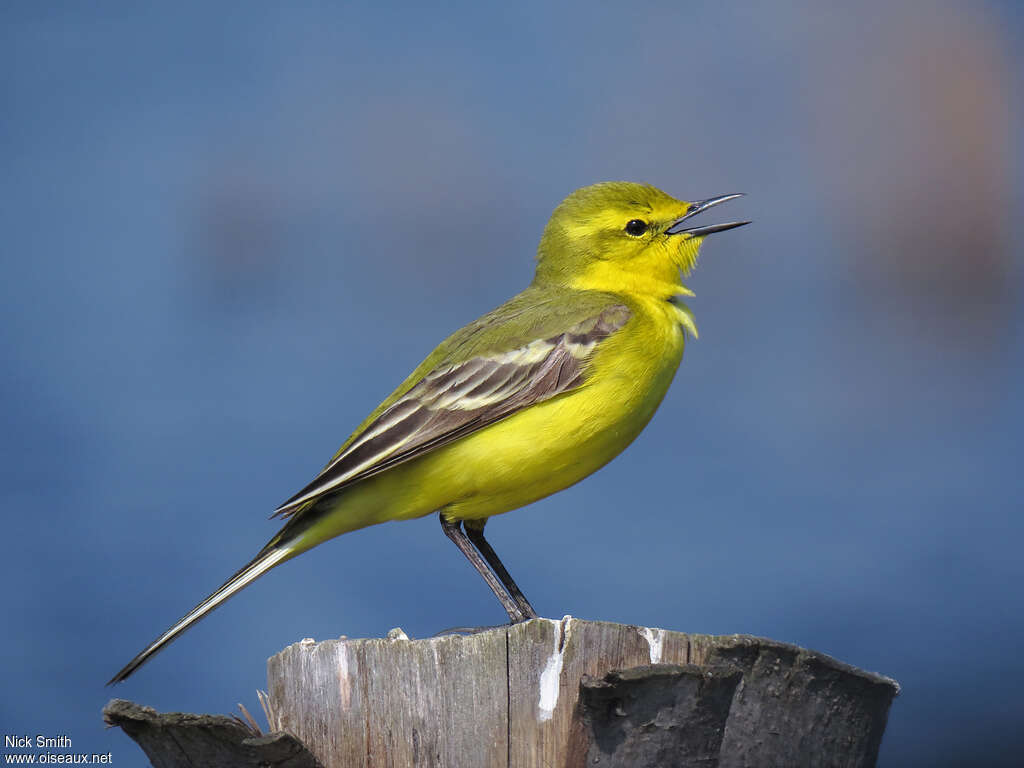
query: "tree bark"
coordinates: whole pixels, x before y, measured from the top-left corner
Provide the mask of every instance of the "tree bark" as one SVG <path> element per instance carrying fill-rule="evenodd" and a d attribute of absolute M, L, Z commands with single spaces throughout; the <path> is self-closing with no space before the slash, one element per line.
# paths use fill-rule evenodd
<path fill-rule="evenodd" d="M 154 710 L 125 700 L 112 699 L 103 710 L 106 725 L 120 727 L 139 744 L 155 768 L 323 768 L 322 764 L 291 734 L 279 732 L 265 736 L 257 734 L 237 719 L 219 715 L 200 715 L 181 713 L 158 713 Z"/>

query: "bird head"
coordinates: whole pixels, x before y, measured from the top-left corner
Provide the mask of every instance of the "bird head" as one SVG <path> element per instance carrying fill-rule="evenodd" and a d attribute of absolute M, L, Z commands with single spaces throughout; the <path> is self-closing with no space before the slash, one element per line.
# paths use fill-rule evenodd
<path fill-rule="evenodd" d="M 653 293 L 670 292 L 679 285 L 680 273 L 687 275 L 695 266 L 700 245 L 707 235 L 741 226 L 750 222 L 738 221 L 706 226 L 689 226 L 692 217 L 711 207 L 740 196 L 734 194 L 690 202 L 678 200 L 650 185 L 627 182 L 604 182 L 579 189 L 562 201 L 553 213 L 544 231 L 538 250 L 535 282 L 560 284 L 580 289 Z"/>

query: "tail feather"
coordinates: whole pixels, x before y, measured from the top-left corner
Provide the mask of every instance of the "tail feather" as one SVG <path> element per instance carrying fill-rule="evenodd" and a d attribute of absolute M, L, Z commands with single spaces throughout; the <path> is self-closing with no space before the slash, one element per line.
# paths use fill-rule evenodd
<path fill-rule="evenodd" d="M 195 607 L 136 656 L 106 684 L 111 685 L 124 680 L 181 634 L 233 595 L 295 552 L 291 546 L 269 546 L 232 576 L 218 589 Z"/>

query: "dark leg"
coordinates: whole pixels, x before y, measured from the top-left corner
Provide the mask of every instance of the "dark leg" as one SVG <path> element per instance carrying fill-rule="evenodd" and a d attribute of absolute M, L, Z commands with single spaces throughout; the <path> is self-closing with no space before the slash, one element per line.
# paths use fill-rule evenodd
<path fill-rule="evenodd" d="M 448 536 L 475 568 L 488 585 L 504 607 L 512 623 L 517 623 L 536 616 L 535 612 L 532 616 L 524 616 L 522 610 L 516 601 L 506 592 L 501 583 L 474 548 L 461 526 L 461 521 L 449 522 L 441 512 L 439 517 L 443 531 Z"/>
<path fill-rule="evenodd" d="M 486 540 L 483 535 L 486 519 L 479 521 L 465 521 L 464 525 L 466 535 L 490 566 L 518 607 L 525 619 L 538 618 L 538 615 L 504 566 L 494 550 Z"/>

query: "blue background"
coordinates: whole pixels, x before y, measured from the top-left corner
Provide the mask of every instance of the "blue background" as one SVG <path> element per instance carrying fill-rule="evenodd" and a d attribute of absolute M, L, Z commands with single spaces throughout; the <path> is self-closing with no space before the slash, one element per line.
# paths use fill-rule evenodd
<path fill-rule="evenodd" d="M 571 189 L 603 179 L 645 180 L 683 199 L 745 191 L 713 218 L 754 218 L 755 225 L 710 239 L 691 284 L 700 332 L 654 422 L 623 456 L 577 487 L 490 523 L 489 536 L 539 611 L 706 633 L 751 633 L 807 646 L 901 681 L 882 749 L 882 765 L 1009 765 L 1022 753 L 1022 449 L 1024 366 L 1021 232 L 1023 16 L 1014 2 L 823 4 L 802 0 L 742 8 L 719 3 L 479 7 L 358 4 L 142 4 L 4 3 L 0 12 L 0 502 L 4 524 L 1 730 L 71 736 L 74 751 L 113 751 L 115 764 L 140 764 L 143 756 L 121 731 L 104 731 L 99 710 L 113 693 L 165 710 L 231 712 L 240 700 L 254 711 L 267 657 L 300 637 L 379 636 L 397 624 L 416 637 L 453 625 L 501 622 L 503 610 L 430 518 L 358 532 L 329 543 L 261 579 L 113 692 L 102 684 L 141 647 L 247 560 L 277 529 L 265 516 L 314 474 L 358 422 L 446 334 L 507 298 L 530 281 L 535 244 L 551 210 Z"/>

